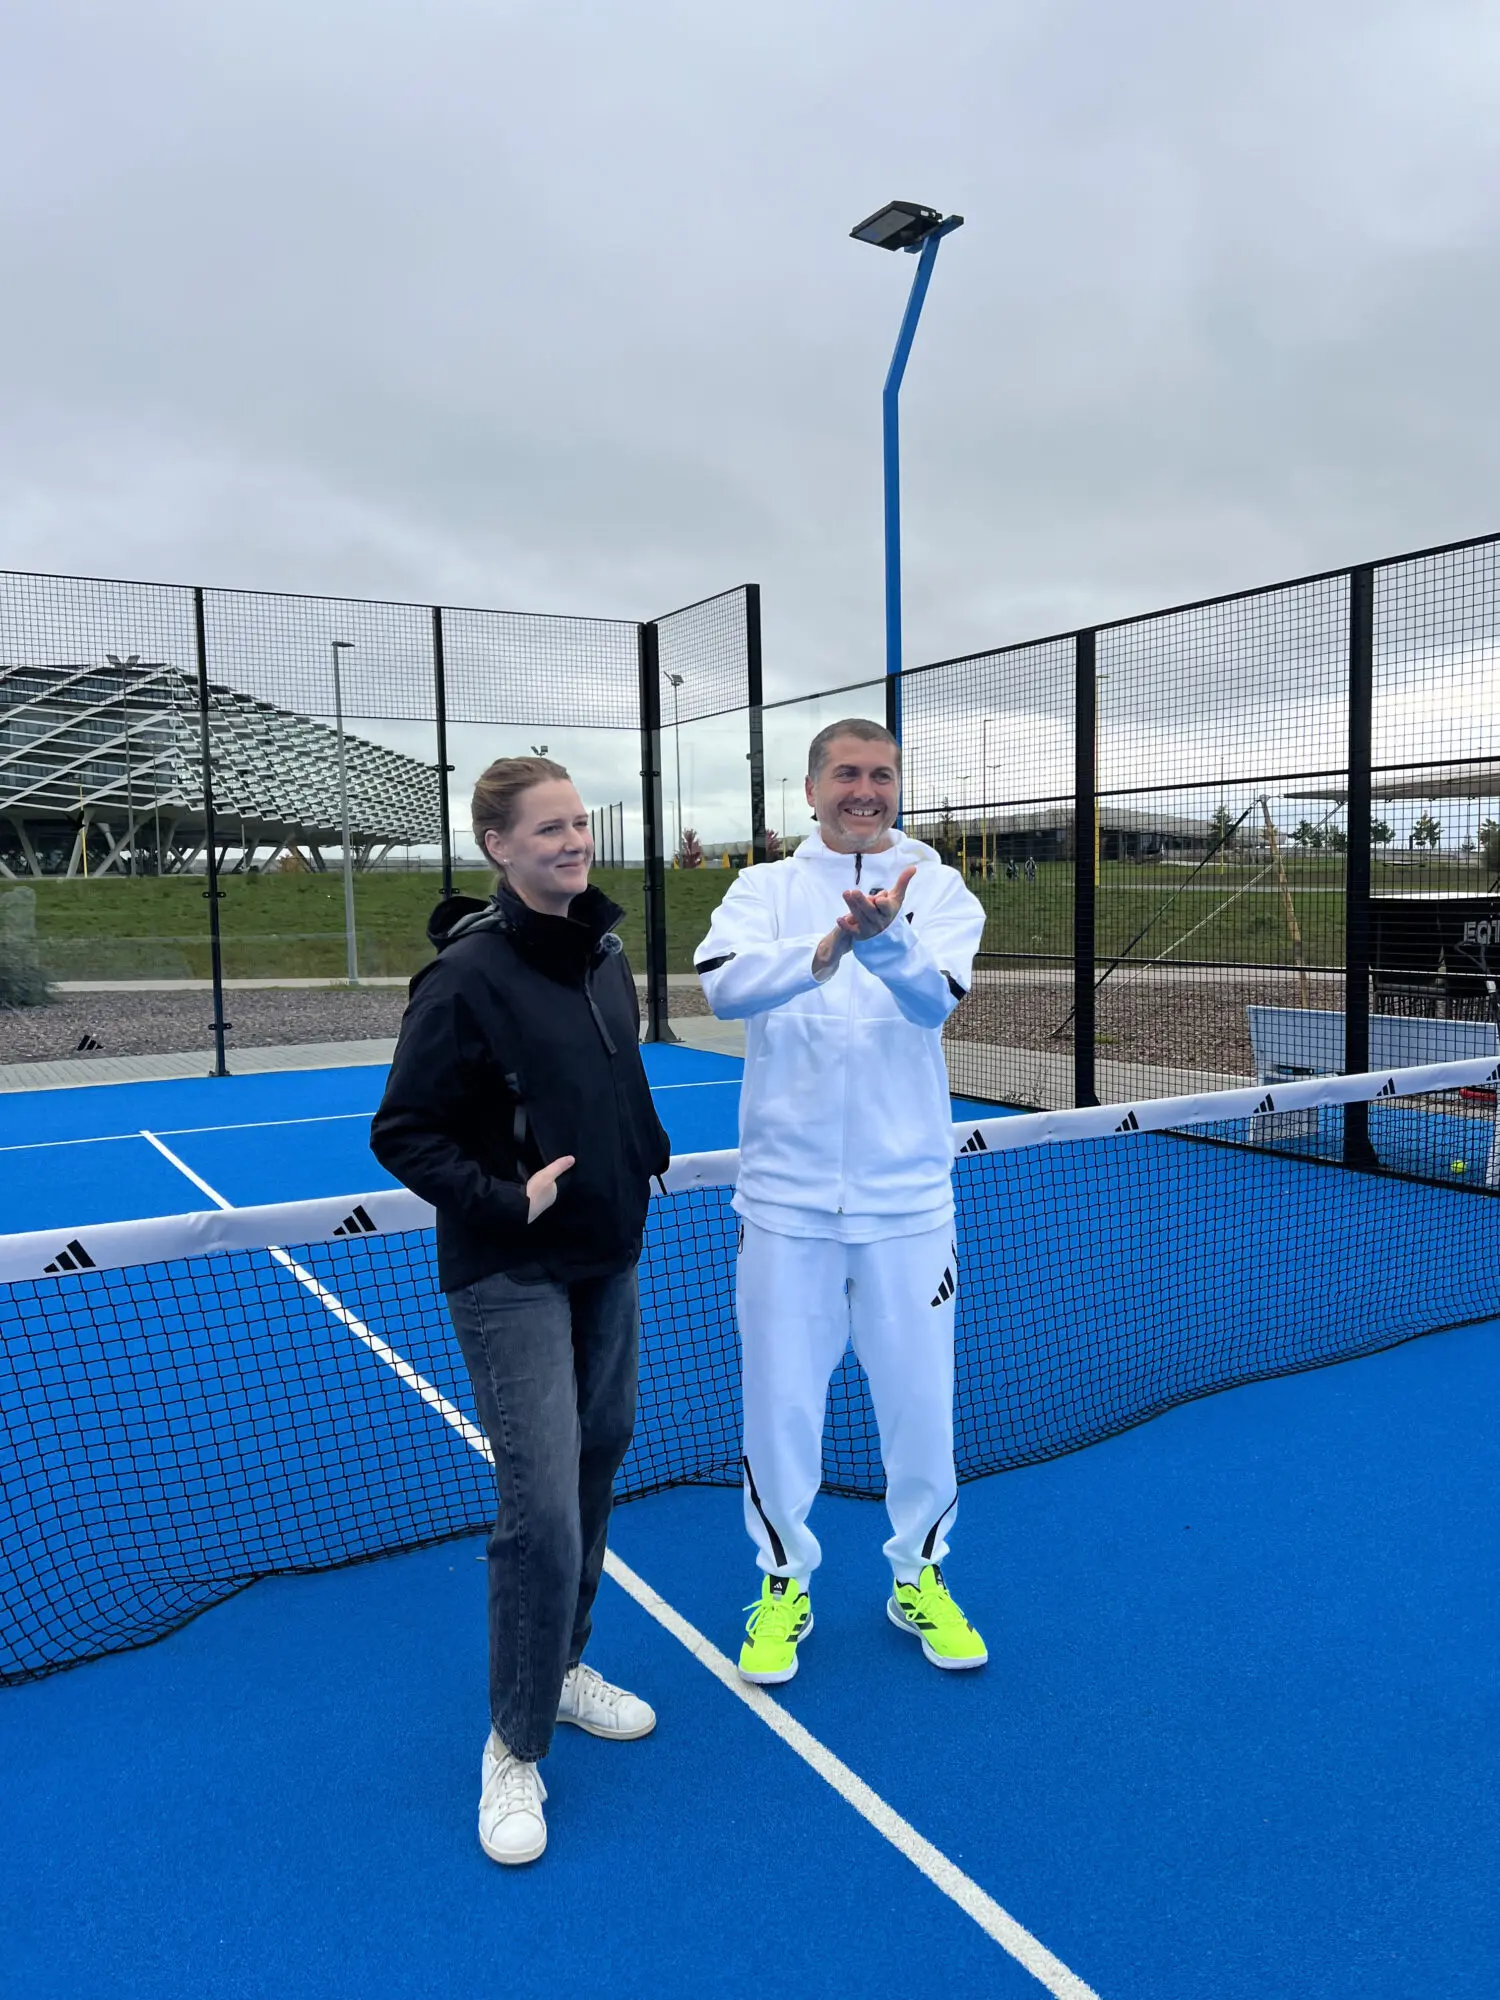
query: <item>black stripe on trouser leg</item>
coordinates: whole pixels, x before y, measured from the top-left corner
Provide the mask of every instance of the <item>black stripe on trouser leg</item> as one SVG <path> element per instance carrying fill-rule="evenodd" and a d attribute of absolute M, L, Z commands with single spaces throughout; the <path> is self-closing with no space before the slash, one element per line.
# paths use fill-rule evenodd
<path fill-rule="evenodd" d="M 742 1462 L 752 1502 L 764 1526 L 770 1542 L 774 1561 L 779 1569 L 788 1566 L 785 1549 L 760 1500 L 748 1457 L 743 1457 Z"/>
<path fill-rule="evenodd" d="M 922 1555 L 925 1560 L 930 1560 L 935 1543 L 943 1524 L 956 1507 L 957 1494 L 934 1523 L 927 1535 L 922 1546 Z"/>

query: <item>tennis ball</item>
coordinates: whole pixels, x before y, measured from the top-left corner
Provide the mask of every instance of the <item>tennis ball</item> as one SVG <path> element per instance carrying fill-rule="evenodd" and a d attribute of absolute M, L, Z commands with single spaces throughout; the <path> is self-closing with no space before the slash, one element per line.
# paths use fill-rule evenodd
<path fill-rule="evenodd" d="M 1461 1174 L 1467 1171 L 1467 1162 L 1462 1159 L 1455 1159 L 1450 1164 L 1450 1170 L 1455 1174 Z"/>

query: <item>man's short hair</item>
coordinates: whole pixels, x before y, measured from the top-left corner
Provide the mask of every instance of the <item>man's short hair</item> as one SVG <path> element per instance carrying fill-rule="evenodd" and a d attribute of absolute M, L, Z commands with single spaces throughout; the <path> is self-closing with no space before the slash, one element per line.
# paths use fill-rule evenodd
<path fill-rule="evenodd" d="M 808 777 L 816 779 L 827 760 L 831 743 L 842 737 L 853 738 L 862 742 L 883 743 L 889 745 L 894 754 L 894 761 L 899 772 L 901 761 L 901 750 L 896 738 L 886 727 L 865 718 L 856 717 L 835 722 L 821 729 L 811 741 L 808 754 Z"/>

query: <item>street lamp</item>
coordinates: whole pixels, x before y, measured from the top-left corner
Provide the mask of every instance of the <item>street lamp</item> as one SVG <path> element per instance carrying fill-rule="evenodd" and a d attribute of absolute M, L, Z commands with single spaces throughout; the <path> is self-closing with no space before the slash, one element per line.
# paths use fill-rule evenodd
<path fill-rule="evenodd" d="M 337 739 L 337 753 L 341 822 L 347 970 L 347 984 L 358 986 L 357 951 L 348 789 L 341 689 L 340 652 L 353 648 L 353 642 L 332 639 L 331 644 Z"/>
<path fill-rule="evenodd" d="M 850 232 L 854 239 L 891 251 L 905 251 L 918 254 L 918 263 L 882 396 L 884 467 L 886 652 L 889 714 L 895 734 L 900 737 L 900 674 L 902 666 L 898 402 L 902 380 L 941 239 L 963 225 L 962 215 L 942 216 L 939 211 L 909 202 L 892 201 L 864 220 Z"/>
<path fill-rule="evenodd" d="M 668 672 L 666 676 L 672 687 L 674 704 L 674 742 L 676 773 L 676 797 L 677 851 L 681 854 L 683 833 L 682 818 L 682 796 L 680 738 L 679 691 L 684 679 L 682 675 Z"/>
<path fill-rule="evenodd" d="M 105 654 L 109 664 L 115 667 L 120 677 L 121 701 L 124 726 L 124 745 L 126 777 L 128 869 L 129 875 L 133 878 L 136 872 L 135 859 L 135 829 L 133 803 L 133 779 L 130 711 L 128 688 L 128 676 L 139 664 L 139 655 L 132 654 L 123 659 L 113 654 Z"/>

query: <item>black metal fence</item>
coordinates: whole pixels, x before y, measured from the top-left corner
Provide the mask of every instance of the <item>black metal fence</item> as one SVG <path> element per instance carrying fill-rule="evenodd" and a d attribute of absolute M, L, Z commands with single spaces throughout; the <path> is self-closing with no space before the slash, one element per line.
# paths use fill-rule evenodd
<path fill-rule="evenodd" d="M 662 881 L 669 848 L 660 787 L 662 696 L 687 723 L 726 717 L 747 744 L 746 814 L 758 824 L 759 598 L 745 585 L 646 623 L 0 572 L 0 891 L 30 887 L 38 911 L 0 926 L 6 951 L 29 958 L 64 997 L 121 988 L 155 992 L 158 1013 L 201 984 L 212 992 L 211 1021 L 179 1036 L 182 1048 L 209 1040 L 216 1074 L 227 1070 L 226 988 L 310 987 L 341 978 L 361 999 L 315 1029 L 294 1023 L 273 1039 L 349 1039 L 391 1030 L 401 984 L 427 954 L 423 931 L 431 886 L 390 881 L 392 857 L 425 861 L 447 893 L 487 888 L 481 857 L 465 857 L 451 796 L 496 755 L 534 750 L 565 757 L 589 796 L 622 800 L 599 812 L 599 861 L 626 910 L 628 940 L 646 976 L 650 1034 L 668 1031 Z M 0 1011 L 0 1061 L 69 1053 L 39 1025 L 47 1016 L 11 1005 Z M 87 1032 L 79 1047 L 115 1052 Z M 59 886 L 93 877 L 89 895 Z"/>
<path fill-rule="evenodd" d="M 949 1066 L 955 1089 L 993 1101 L 1046 1107 L 1183 1093 L 1247 1080 L 1500 1048 L 1500 537 L 1486 537 L 913 668 L 901 677 L 905 826 L 964 872 L 988 917 L 972 992 L 948 1024 Z M 886 719 L 889 690 L 875 681 L 764 710 L 768 787 L 782 835 L 802 816 L 799 755 L 816 729 L 844 713 Z"/>
<path fill-rule="evenodd" d="M 1500 934 L 1500 537 L 1485 537 L 909 669 L 902 677 L 906 825 L 965 873 L 988 918 L 972 992 L 948 1025 L 955 1088 L 1002 1103 L 1056 1105 L 1156 1095 L 1409 1055 L 1482 1052 L 1496 1037 Z M 136 882 L 136 895 L 55 901 L 43 911 L 42 966 L 57 986 L 212 980 L 214 1057 L 256 1036 L 225 1021 L 224 986 L 301 977 L 394 986 L 421 961 L 428 889 L 418 875 L 375 892 L 395 853 L 416 854 L 453 890 L 486 886 L 477 854 L 467 871 L 449 784 L 507 749 L 564 755 L 590 800 L 640 798 L 601 817 L 600 859 L 644 983 L 649 1035 L 702 1006 L 688 968 L 729 866 L 784 851 L 807 825 L 802 786 L 807 740 L 842 713 L 886 717 L 892 692 L 882 679 L 792 702 L 762 703 L 759 591 L 749 585 L 640 623 L 0 574 L 0 888 L 86 873 Z M 713 841 L 692 826 L 695 773 L 714 772 Z M 378 1032 L 352 1000 L 338 1039 Z M 347 926 L 337 877 L 348 859 L 356 924 Z M 20 1013 L 0 1013 L 0 1047 L 14 1049 Z M 0 931 L 13 955 L 19 930 L 12 911 Z"/>

